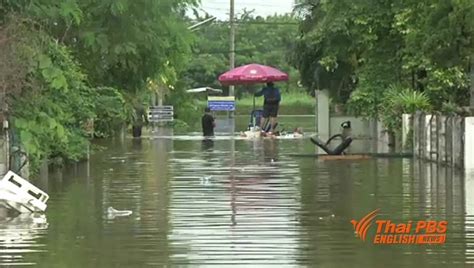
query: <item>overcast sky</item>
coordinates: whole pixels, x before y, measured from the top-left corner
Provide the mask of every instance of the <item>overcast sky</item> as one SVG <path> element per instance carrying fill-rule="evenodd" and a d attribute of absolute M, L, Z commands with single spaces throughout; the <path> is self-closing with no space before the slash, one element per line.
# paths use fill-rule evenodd
<path fill-rule="evenodd" d="M 235 0 L 235 12 L 237 16 L 241 14 L 244 9 L 251 10 L 255 9 L 254 15 L 259 16 L 266 16 L 276 14 L 274 13 L 280 14 L 287 13 L 292 11 L 292 7 L 294 0 L 272 0 L 268 1 L 244 0 Z M 201 8 L 211 15 L 216 16 L 220 20 L 228 20 L 229 16 L 230 0 L 201 0 Z"/>

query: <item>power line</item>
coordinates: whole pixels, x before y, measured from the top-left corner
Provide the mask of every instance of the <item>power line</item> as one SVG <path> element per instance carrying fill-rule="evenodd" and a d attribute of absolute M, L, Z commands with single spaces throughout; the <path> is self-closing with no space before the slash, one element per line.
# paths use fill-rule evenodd
<path fill-rule="evenodd" d="M 294 7 L 290 4 L 291 5 L 279 4 L 267 4 L 263 3 L 247 2 L 239 2 L 235 4 L 238 9 L 242 9 L 249 8 L 249 9 L 256 8 L 268 8 L 281 9 L 285 9 L 289 8 L 290 11 Z M 213 2 L 203 1 L 200 6 L 203 8 L 224 8 L 228 9 L 228 1 L 226 0 L 222 2 Z"/>
<path fill-rule="evenodd" d="M 192 53 L 196 55 L 209 55 L 220 54 L 225 55 L 229 53 L 229 51 L 227 50 L 217 50 L 213 51 L 193 51 Z M 244 48 L 240 49 L 237 49 L 234 51 L 236 54 L 243 55 L 239 53 L 245 53 L 257 51 L 256 48 Z M 291 51 L 291 48 L 275 48 L 270 52 L 276 52 L 274 51 L 281 52 L 287 52 Z"/>
<path fill-rule="evenodd" d="M 235 24 L 242 25 L 282 25 L 293 25 L 298 26 L 301 24 L 298 22 L 269 22 L 261 21 L 263 22 L 257 21 L 234 21 Z M 228 24 L 228 22 L 226 21 L 216 21 L 215 24 Z"/>
<path fill-rule="evenodd" d="M 238 21 L 235 23 L 243 25 L 245 24 L 262 25 L 299 25 L 299 23 L 297 22 L 268 22 L 250 21 Z"/>

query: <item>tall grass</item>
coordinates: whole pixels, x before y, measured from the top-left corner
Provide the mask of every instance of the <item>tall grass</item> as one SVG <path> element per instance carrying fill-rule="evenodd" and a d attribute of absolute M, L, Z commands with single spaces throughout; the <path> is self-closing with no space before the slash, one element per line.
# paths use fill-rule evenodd
<path fill-rule="evenodd" d="M 289 93 L 282 93 L 282 99 L 280 105 L 279 114 L 289 115 L 310 114 L 314 114 L 315 103 L 315 99 L 307 93 L 303 92 L 293 92 Z M 250 114 L 253 108 L 253 95 L 249 94 L 244 94 L 241 98 L 236 100 L 236 115 L 245 115 Z M 263 105 L 263 97 L 255 97 L 255 105 L 256 109 L 261 109 Z M 207 104 L 207 100 L 197 100 L 196 102 L 201 111 Z"/>
<path fill-rule="evenodd" d="M 314 107 L 315 101 L 313 97 L 304 92 L 294 92 L 290 93 L 282 93 L 282 99 L 280 105 L 283 106 L 297 106 L 301 105 L 305 106 Z M 242 98 L 237 100 L 237 104 L 245 106 L 253 105 L 253 95 L 249 94 L 246 94 L 242 96 Z M 262 105 L 263 101 L 263 97 L 256 97 L 256 104 Z"/>

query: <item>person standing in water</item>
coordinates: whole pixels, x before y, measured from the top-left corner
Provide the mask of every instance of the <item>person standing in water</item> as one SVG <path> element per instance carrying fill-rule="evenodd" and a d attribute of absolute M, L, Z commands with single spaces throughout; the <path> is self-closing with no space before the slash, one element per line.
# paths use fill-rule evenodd
<path fill-rule="evenodd" d="M 202 125 L 203 136 L 206 137 L 210 137 L 214 136 L 215 120 L 211 113 L 211 111 L 209 107 L 206 107 L 205 109 L 205 113 L 202 117 L 201 121 Z"/>
<path fill-rule="evenodd" d="M 263 120 L 261 120 L 260 127 L 261 130 L 264 131 L 264 125 L 267 119 L 270 118 L 270 123 L 271 125 L 269 133 L 270 134 L 273 132 L 277 122 L 277 118 L 279 106 L 280 100 L 281 102 L 281 97 L 279 89 L 275 87 L 273 82 L 268 82 L 264 88 L 260 91 L 254 94 L 257 97 L 264 96 L 263 115 Z"/>
<path fill-rule="evenodd" d="M 135 110 L 135 115 L 133 119 L 132 126 L 132 134 L 134 138 L 138 138 L 141 137 L 142 133 L 142 128 L 145 123 L 148 123 L 148 119 L 145 108 L 143 104 L 137 103 L 134 108 Z"/>

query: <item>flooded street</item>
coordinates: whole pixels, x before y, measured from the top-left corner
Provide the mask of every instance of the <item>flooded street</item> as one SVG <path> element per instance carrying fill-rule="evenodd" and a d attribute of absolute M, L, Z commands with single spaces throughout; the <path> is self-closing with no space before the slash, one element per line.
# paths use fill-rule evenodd
<path fill-rule="evenodd" d="M 195 137 L 179 139 L 144 137 L 140 140 L 116 138 L 98 143 L 103 149 L 93 155 L 89 164 L 83 163 L 49 175 L 48 179 L 39 179 L 34 182 L 51 196 L 45 218 L 18 218 L 13 221 L 0 223 L 0 265 L 37 265 L 41 267 L 126 267 L 195 265 L 229 265 L 333 267 L 466 267 L 474 264 L 473 204 L 464 184 L 464 178 L 452 170 L 408 159 L 373 159 L 354 161 L 322 161 L 317 159 L 290 157 L 291 153 L 313 153 L 314 147 L 307 138 L 299 140 L 263 140 L 219 139 L 213 142 L 203 142 Z M 445 245 L 374 245 L 370 239 L 363 241 L 355 235 L 351 220 L 359 220 L 374 209 L 380 209 L 377 217 L 399 222 L 422 220 L 448 220 L 447 240 Z M 134 211 L 131 216 L 115 217 L 107 214 L 107 207 Z M 375 232 L 376 227 L 373 223 L 369 232 Z"/>

